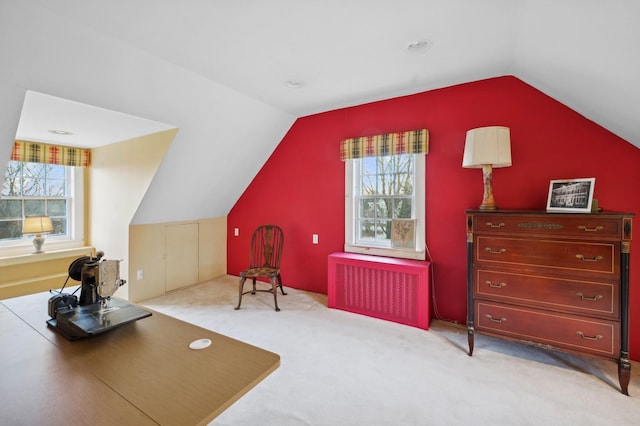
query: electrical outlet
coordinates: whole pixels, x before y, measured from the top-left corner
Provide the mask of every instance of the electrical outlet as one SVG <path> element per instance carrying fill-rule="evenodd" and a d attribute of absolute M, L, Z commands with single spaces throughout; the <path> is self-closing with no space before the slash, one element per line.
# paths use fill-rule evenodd
<path fill-rule="evenodd" d="M 312 240 L 313 244 L 318 244 L 318 234 L 313 234 L 312 236 Z"/>
<path fill-rule="evenodd" d="M 144 278 L 144 271 L 142 269 L 138 269 L 140 270 L 137 270 L 137 274 L 136 274 L 138 282 Z"/>
<path fill-rule="evenodd" d="M 239 228 L 234 228 L 234 236 L 239 236 Z"/>

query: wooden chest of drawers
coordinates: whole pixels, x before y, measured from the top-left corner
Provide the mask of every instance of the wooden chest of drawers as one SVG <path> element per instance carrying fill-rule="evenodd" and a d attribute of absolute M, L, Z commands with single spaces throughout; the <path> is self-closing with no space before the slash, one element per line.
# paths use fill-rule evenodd
<path fill-rule="evenodd" d="M 474 334 L 480 333 L 517 341 L 545 348 L 610 359 L 617 362 L 621 391 L 627 395 L 631 367 L 628 357 L 628 332 L 629 255 L 633 214 L 617 213 L 575 214 L 516 211 L 467 211 L 468 327 L 469 355 L 473 354 Z"/>

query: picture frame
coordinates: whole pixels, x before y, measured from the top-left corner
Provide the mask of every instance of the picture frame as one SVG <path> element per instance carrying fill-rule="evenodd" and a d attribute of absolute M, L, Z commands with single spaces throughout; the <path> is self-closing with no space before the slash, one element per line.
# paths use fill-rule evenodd
<path fill-rule="evenodd" d="M 415 249 L 416 227 L 416 219 L 393 219 L 391 225 L 392 225 L 391 240 L 391 246 L 394 248 L 402 248 Z"/>
<path fill-rule="evenodd" d="M 552 180 L 550 182 L 546 210 L 549 212 L 561 212 L 590 213 L 592 210 L 592 206 L 595 183 L 595 178 L 566 179 Z"/>

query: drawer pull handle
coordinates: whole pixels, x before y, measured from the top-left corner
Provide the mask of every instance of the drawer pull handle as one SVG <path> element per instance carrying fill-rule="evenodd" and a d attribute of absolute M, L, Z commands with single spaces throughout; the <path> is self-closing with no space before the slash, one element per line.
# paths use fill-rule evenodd
<path fill-rule="evenodd" d="M 488 280 L 484 282 L 491 288 L 501 288 L 507 286 L 507 284 L 503 282 L 501 282 L 497 284 L 493 284 L 491 281 Z"/>
<path fill-rule="evenodd" d="M 601 230 L 605 227 L 601 226 L 597 226 L 593 228 L 587 228 L 586 226 L 582 225 L 581 224 L 578 228 L 586 232 L 596 232 Z"/>
<path fill-rule="evenodd" d="M 577 258 L 582 261 L 593 262 L 595 262 L 603 259 L 603 256 L 596 256 L 592 258 L 586 258 L 581 254 L 576 254 L 576 258 Z"/>
<path fill-rule="evenodd" d="M 492 248 L 488 247 L 485 248 L 485 249 L 488 253 L 493 254 L 501 254 L 507 251 L 507 249 L 503 248 L 502 248 L 498 250 L 493 250 Z"/>
<path fill-rule="evenodd" d="M 485 314 L 486 318 L 493 322 L 497 323 L 501 323 L 505 321 L 506 321 L 506 319 L 505 317 L 495 318 L 491 315 L 489 314 Z"/>
<path fill-rule="evenodd" d="M 501 222 L 502 223 L 496 224 L 495 224 L 491 222 L 487 222 L 486 224 L 488 227 L 495 228 L 500 228 L 505 226 L 505 224 Z"/>
<path fill-rule="evenodd" d="M 577 333 L 580 337 L 581 338 L 585 340 L 596 341 L 602 339 L 603 337 L 602 335 L 588 336 L 587 336 L 581 331 L 577 331 Z"/>
<path fill-rule="evenodd" d="M 587 297 L 582 294 L 584 293 L 579 292 L 575 294 L 582 300 L 595 301 L 603 298 L 603 296 L 601 295 L 596 295 L 592 297 Z"/>

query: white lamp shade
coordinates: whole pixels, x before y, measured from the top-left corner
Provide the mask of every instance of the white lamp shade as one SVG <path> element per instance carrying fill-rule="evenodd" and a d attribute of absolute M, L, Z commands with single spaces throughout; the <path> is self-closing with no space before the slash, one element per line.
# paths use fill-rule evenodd
<path fill-rule="evenodd" d="M 48 216 L 30 216 L 25 218 L 22 233 L 25 234 L 37 234 L 53 232 L 53 228 L 51 220 Z"/>
<path fill-rule="evenodd" d="M 466 168 L 480 168 L 485 165 L 490 165 L 495 168 L 502 167 L 507 167 L 512 166 L 510 144 L 510 128 L 501 126 L 492 126 L 479 128 L 469 130 L 466 135 L 465 147 L 462 166 Z"/>

